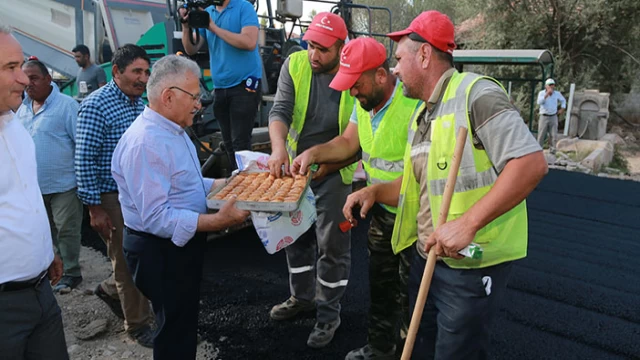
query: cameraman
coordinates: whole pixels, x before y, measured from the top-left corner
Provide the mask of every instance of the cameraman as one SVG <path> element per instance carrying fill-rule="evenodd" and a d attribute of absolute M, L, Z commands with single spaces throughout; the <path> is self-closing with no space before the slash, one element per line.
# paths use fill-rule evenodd
<path fill-rule="evenodd" d="M 188 24 L 190 10 L 179 8 L 179 15 L 183 24 L 182 43 L 186 52 L 191 55 L 196 53 L 206 40 L 209 48 L 211 76 L 213 80 L 215 100 L 213 106 L 214 115 L 219 124 L 223 140 L 230 162 L 230 170 L 236 169 L 236 165 L 234 151 L 250 150 L 252 129 L 261 98 L 260 82 L 262 73 L 261 59 L 257 45 L 259 26 L 258 17 L 252 5 L 245 0 L 190 0 L 186 3 L 197 3 L 214 4 L 205 8 L 210 17 L 208 27 L 197 29 L 201 37 L 195 45 L 191 28 Z"/>

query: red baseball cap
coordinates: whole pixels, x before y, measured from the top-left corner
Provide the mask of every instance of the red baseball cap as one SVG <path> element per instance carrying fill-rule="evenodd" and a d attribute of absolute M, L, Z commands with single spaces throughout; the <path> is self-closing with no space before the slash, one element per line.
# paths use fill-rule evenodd
<path fill-rule="evenodd" d="M 456 46 L 454 36 L 454 25 L 448 16 L 435 10 L 431 10 L 423 12 L 410 23 L 409 27 L 403 30 L 387 34 L 392 40 L 398 42 L 403 36 L 408 35 L 411 39 L 416 41 L 427 42 L 442 51 L 452 54 Z"/>
<path fill-rule="evenodd" d="M 348 42 L 343 49 L 340 58 L 340 67 L 338 72 L 332 81 L 329 86 L 333 89 L 340 91 L 351 89 L 361 75 L 368 70 L 375 69 L 382 65 L 387 58 L 386 49 L 381 43 L 372 38 L 357 38 Z"/>
<path fill-rule="evenodd" d="M 315 16 L 304 35 L 303 40 L 317 43 L 326 48 L 330 47 L 339 39 L 344 41 L 348 35 L 346 25 L 343 19 L 339 16 L 335 14 L 327 12 L 321 12 Z"/>

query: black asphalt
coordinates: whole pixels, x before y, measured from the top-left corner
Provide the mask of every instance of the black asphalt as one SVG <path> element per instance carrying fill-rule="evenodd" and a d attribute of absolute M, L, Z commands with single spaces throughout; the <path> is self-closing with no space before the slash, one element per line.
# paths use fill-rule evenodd
<path fill-rule="evenodd" d="M 494 324 L 492 359 L 640 359 L 640 183 L 602 178 L 575 173 L 552 170 L 529 198 L 529 253 L 527 258 L 516 263 L 501 310 Z M 343 359 L 346 353 L 366 341 L 366 312 L 368 308 L 366 234 L 367 222 L 361 222 L 354 232 L 352 242 L 352 275 L 343 301 L 342 324 L 334 340 L 326 349 L 316 350 L 306 347 L 306 339 L 314 323 L 312 315 L 293 321 L 276 322 L 269 319 L 268 313 L 271 306 L 288 298 L 287 268 L 284 253 L 268 255 L 252 229 L 213 241 L 207 248 L 202 297 L 200 332 L 217 347 L 219 359 Z"/>

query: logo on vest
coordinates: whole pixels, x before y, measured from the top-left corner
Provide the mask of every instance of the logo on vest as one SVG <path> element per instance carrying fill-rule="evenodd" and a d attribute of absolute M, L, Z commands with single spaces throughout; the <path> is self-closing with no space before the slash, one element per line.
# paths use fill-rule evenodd
<path fill-rule="evenodd" d="M 491 294 L 492 280 L 490 276 L 484 276 L 482 279 L 486 295 L 488 296 Z"/>
<path fill-rule="evenodd" d="M 291 220 L 291 224 L 294 226 L 299 226 L 302 222 L 302 212 L 299 210 L 297 210 L 290 213 Z"/>

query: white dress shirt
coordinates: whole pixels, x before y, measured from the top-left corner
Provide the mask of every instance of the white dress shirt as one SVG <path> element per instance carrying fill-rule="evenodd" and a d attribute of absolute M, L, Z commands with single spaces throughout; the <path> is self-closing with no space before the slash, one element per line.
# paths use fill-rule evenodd
<path fill-rule="evenodd" d="M 20 281 L 32 279 L 49 267 L 53 260 L 53 248 L 50 228 L 46 210 L 38 183 L 35 147 L 32 138 L 26 130 L 14 116 L 13 112 L 0 114 L 0 195 L 0 284 L 12 281 Z"/>

